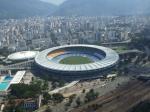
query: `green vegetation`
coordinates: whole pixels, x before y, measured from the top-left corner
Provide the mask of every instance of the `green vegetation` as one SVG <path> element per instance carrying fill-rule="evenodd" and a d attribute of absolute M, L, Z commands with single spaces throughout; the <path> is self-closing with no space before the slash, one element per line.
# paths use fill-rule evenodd
<path fill-rule="evenodd" d="M 148 47 L 146 48 L 150 48 L 150 43 L 149 45 L 150 41 L 150 37 L 149 39 L 150 32 L 150 28 L 148 27 L 149 28 L 144 28 L 141 32 L 137 33 L 136 33 L 130 37 L 132 37 L 132 40 L 130 45 L 132 48 L 136 48 L 140 50 L 145 51 L 146 49 L 144 48 Z"/>
<path fill-rule="evenodd" d="M 66 106 L 70 106 L 75 98 L 76 96 L 76 94 L 74 94 L 70 96 L 69 99 L 68 104 L 67 102 Z"/>
<path fill-rule="evenodd" d="M 114 50 L 118 53 L 121 53 L 129 49 L 125 46 L 116 46 L 118 47 L 114 47 L 113 50 Z"/>
<path fill-rule="evenodd" d="M 52 95 L 52 100 L 57 103 L 61 103 L 64 99 L 64 96 L 62 94 L 58 93 Z"/>
<path fill-rule="evenodd" d="M 87 90 L 83 89 L 82 93 L 85 93 L 86 91 Z"/>
<path fill-rule="evenodd" d="M 65 58 L 60 61 L 61 64 L 83 64 L 92 63 L 93 61 L 87 57 L 79 56 L 73 56 Z"/>
<path fill-rule="evenodd" d="M 48 81 L 44 81 L 42 86 L 42 90 L 48 90 L 49 88 Z"/>
<path fill-rule="evenodd" d="M 17 98 L 26 98 L 37 97 L 35 96 L 41 92 L 41 88 L 40 85 L 36 84 L 26 85 L 28 84 L 15 84 L 17 85 L 12 85 L 11 88 L 11 92 L 10 90 L 11 96 L 13 96 Z"/>
<path fill-rule="evenodd" d="M 12 53 L 7 47 L 3 47 L 5 48 L 1 48 L 0 51 L 0 55 L 7 57 L 8 55 Z"/>
<path fill-rule="evenodd" d="M 11 89 L 9 97 L 10 99 L 13 98 L 11 99 L 16 98 L 34 98 L 40 94 L 44 91 L 47 91 L 48 89 L 48 83 L 47 81 L 43 82 L 40 80 L 36 80 L 38 81 L 33 81 L 30 85 L 26 84 L 16 84 L 11 86 Z"/>
<path fill-rule="evenodd" d="M 99 94 L 92 89 L 86 94 L 85 98 L 85 102 L 89 102 L 95 100 L 98 96 Z"/>
<path fill-rule="evenodd" d="M 37 74 L 35 75 L 37 76 L 41 79 L 44 80 L 43 84 L 43 88 L 44 88 L 47 90 L 51 89 L 51 90 L 56 88 L 58 87 L 62 87 L 66 84 L 64 83 L 67 83 L 65 80 L 55 77 L 55 74 L 52 74 L 50 75 L 46 73 L 48 72 L 42 71 L 42 73 L 40 69 L 35 70 L 37 71 L 32 71 L 33 74 Z M 48 86 L 48 82 L 51 82 L 51 88 L 50 88 L 46 87 Z M 49 88 L 47 89 L 45 88 Z"/>
<path fill-rule="evenodd" d="M 150 112 L 150 101 L 146 101 L 139 103 L 137 106 L 133 107 L 133 109 L 129 112 Z"/>
<path fill-rule="evenodd" d="M 58 87 L 63 87 L 65 85 L 65 81 L 63 80 L 55 81 L 54 79 L 52 83 L 51 82 L 52 86 L 52 89 L 54 89 Z"/>
<path fill-rule="evenodd" d="M 52 100 L 52 96 L 47 92 L 45 92 L 44 94 L 43 92 L 43 96 L 44 100 L 43 98 L 43 104 L 47 104 L 49 100 Z"/>
<path fill-rule="evenodd" d="M 46 112 L 52 112 L 52 109 L 48 106 L 45 111 Z"/>
<path fill-rule="evenodd" d="M 47 92 L 43 93 L 43 99 L 44 97 L 43 104 L 47 104 L 49 101 L 53 101 L 55 103 L 60 103 L 64 100 L 64 96 L 62 94 L 58 93 L 52 94 L 52 95 Z"/>
<path fill-rule="evenodd" d="M 77 107 L 79 107 L 81 104 L 82 103 L 80 98 L 78 97 L 76 100 Z"/>
<path fill-rule="evenodd" d="M 16 107 L 15 105 L 11 105 L 13 106 L 8 107 L 3 110 L 3 112 L 12 112 L 13 109 L 13 112 L 26 112 L 26 110 L 18 106 Z"/>

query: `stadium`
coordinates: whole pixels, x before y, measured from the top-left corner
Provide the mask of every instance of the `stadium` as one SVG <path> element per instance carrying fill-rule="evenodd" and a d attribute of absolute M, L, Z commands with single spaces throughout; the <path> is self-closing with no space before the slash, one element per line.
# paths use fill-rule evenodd
<path fill-rule="evenodd" d="M 100 46 L 92 45 L 66 45 L 64 46 L 55 47 L 48 49 L 47 49 L 41 52 L 35 57 L 35 61 L 38 66 L 38 69 L 40 66 L 40 72 L 41 70 L 45 71 L 51 75 L 51 76 L 68 80 L 85 79 L 100 77 L 102 75 L 107 71 L 107 72 L 111 70 L 111 68 L 115 67 L 119 59 L 119 55 L 114 51 L 109 48 L 104 47 Z"/>
<path fill-rule="evenodd" d="M 31 59 L 34 59 L 39 52 L 37 51 L 20 51 L 22 52 L 18 52 L 10 54 L 7 58 L 8 60 L 15 61 L 23 61 Z"/>

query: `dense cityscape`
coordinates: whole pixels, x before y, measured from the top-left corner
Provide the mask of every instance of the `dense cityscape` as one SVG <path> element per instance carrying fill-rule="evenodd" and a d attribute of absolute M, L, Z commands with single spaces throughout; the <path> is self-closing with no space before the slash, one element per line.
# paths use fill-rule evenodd
<path fill-rule="evenodd" d="M 150 30 L 149 1 L 133 0 L 135 1 L 125 0 L 127 1 L 113 0 L 108 2 L 104 0 L 55 0 L 29 0 L 23 1 L 17 0 L 13 1 L 5 0 L 1 0 L 0 3 L 0 112 L 150 112 Z"/>
<path fill-rule="evenodd" d="M 15 19 L 5 20 L 1 20 L 0 25 L 0 34 L 1 38 L 0 43 L 0 47 L 2 48 L 6 47 L 12 51 L 16 51 L 27 50 L 31 49 L 32 50 L 49 48 L 50 47 L 58 45 L 73 44 L 98 44 L 112 42 L 117 42 L 126 41 L 130 39 L 129 34 L 133 33 L 138 32 L 148 25 L 150 20 L 150 18 L 148 17 L 140 17 L 136 16 L 122 17 L 115 17 L 111 16 L 113 17 L 49 17 L 45 18 L 39 17 L 16 20 Z"/>

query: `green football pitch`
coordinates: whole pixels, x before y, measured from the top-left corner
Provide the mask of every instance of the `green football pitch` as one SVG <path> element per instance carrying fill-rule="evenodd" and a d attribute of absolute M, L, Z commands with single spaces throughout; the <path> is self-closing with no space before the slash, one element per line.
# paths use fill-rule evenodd
<path fill-rule="evenodd" d="M 63 59 L 58 63 L 63 64 L 68 64 L 72 65 L 79 64 L 86 64 L 94 62 L 93 61 L 87 57 L 79 56 L 69 56 L 71 57 L 67 57 Z"/>

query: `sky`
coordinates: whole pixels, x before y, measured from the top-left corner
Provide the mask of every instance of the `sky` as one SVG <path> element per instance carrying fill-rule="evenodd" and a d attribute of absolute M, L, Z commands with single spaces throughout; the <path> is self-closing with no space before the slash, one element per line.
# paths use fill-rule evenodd
<path fill-rule="evenodd" d="M 65 1 L 67 0 L 40 0 L 43 1 L 49 2 L 54 4 L 59 5 Z"/>

